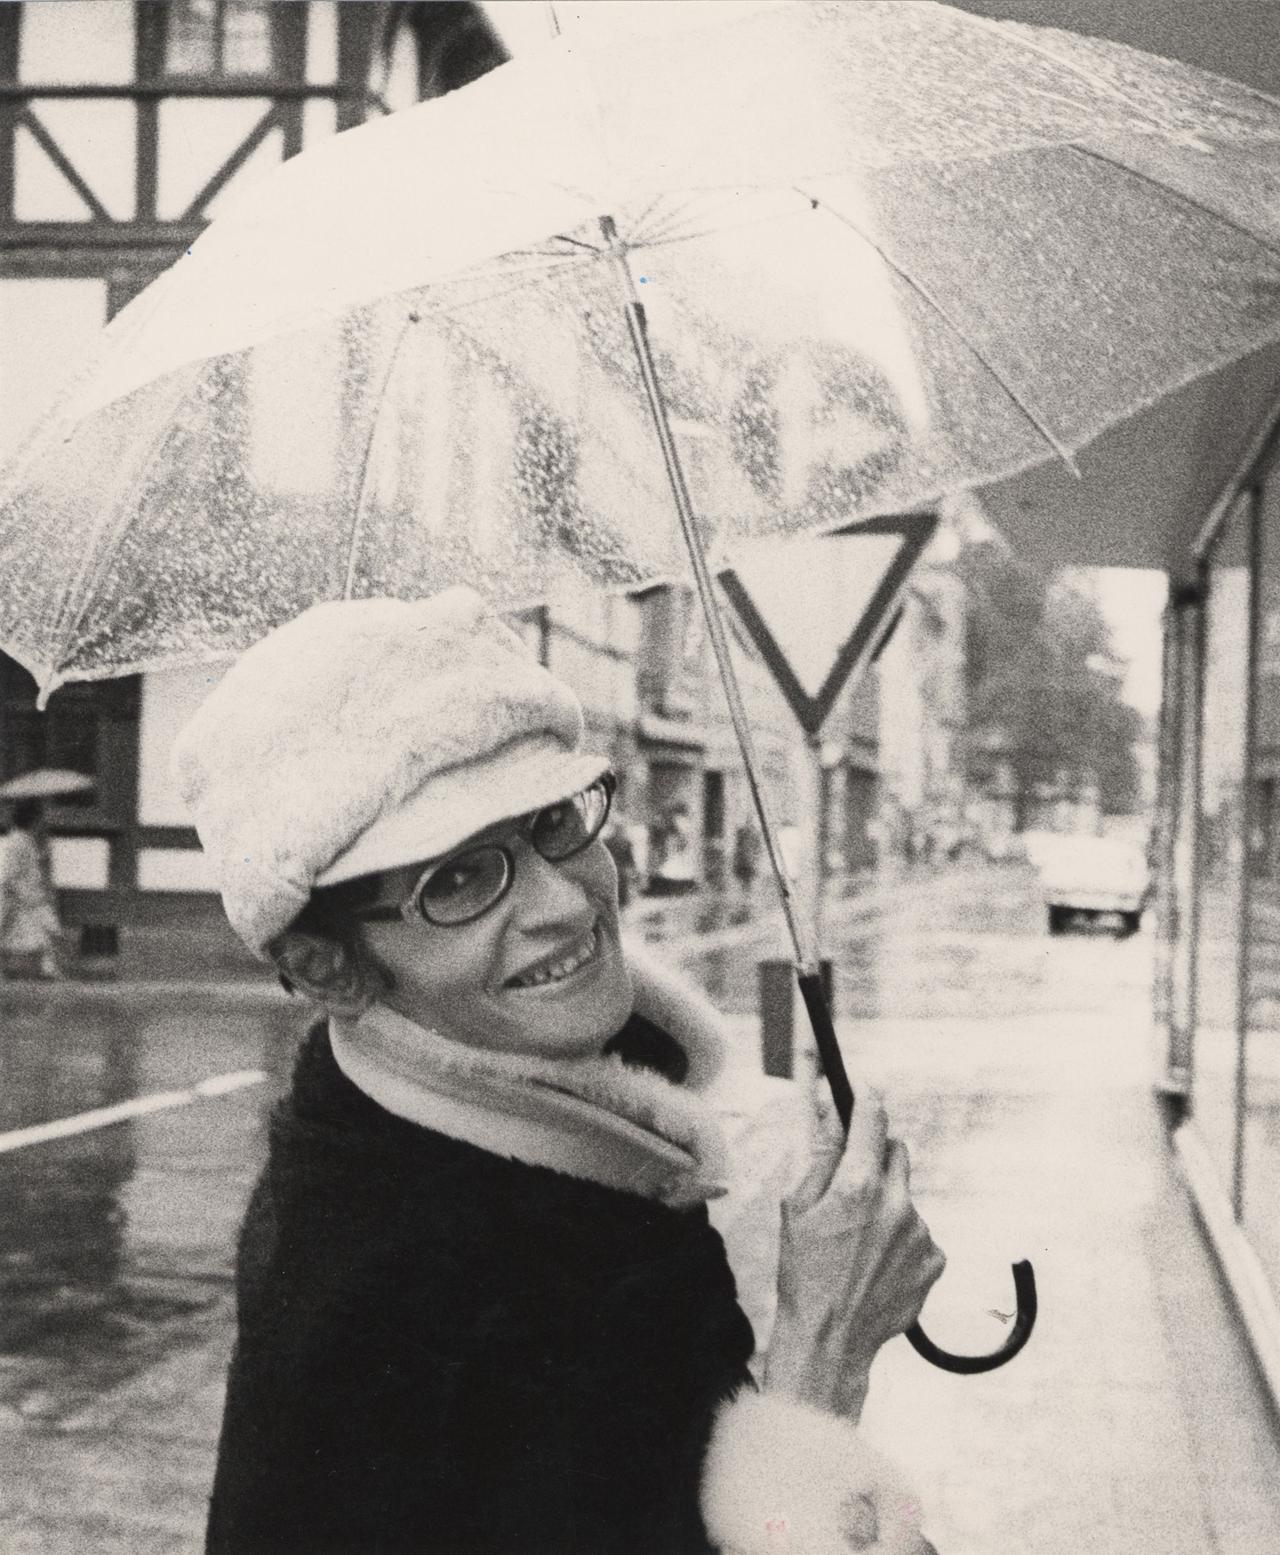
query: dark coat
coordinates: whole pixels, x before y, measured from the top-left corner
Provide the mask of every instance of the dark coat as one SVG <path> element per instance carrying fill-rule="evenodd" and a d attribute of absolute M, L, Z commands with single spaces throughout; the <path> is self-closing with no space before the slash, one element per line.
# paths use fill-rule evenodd
<path fill-rule="evenodd" d="M 678 1555 L 708 1549 L 697 1505 L 701 1464 L 716 1404 L 745 1383 L 753 1341 L 720 1240 L 702 1208 L 681 1211 L 553 1171 L 512 1162 L 391 1116 L 352 1085 L 337 1068 L 323 1024 L 303 1044 L 291 1091 L 273 1116 L 270 1155 L 242 1229 L 238 1269 L 239 1339 L 231 1369 L 209 1524 L 208 1555 L 545 1555 Z"/>

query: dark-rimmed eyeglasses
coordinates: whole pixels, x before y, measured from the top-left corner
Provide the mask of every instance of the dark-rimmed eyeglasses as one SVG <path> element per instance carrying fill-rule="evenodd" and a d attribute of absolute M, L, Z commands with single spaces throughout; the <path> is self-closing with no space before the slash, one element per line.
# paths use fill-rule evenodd
<path fill-rule="evenodd" d="M 412 921 L 415 917 L 437 927 L 461 927 L 491 911 L 509 891 L 515 878 L 515 856 L 509 847 L 496 841 L 472 845 L 428 866 L 418 875 L 409 893 L 397 900 L 362 903 L 350 907 L 351 914 L 362 921 Z M 514 820 L 510 825 L 543 859 L 560 864 L 585 850 L 598 837 L 608 817 L 617 782 L 613 773 L 606 773 L 578 793 Z"/>

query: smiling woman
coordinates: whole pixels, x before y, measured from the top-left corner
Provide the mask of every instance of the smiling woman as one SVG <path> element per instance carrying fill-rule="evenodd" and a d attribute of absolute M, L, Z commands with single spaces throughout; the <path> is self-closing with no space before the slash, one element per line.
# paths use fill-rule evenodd
<path fill-rule="evenodd" d="M 207 1534 L 212 1554 L 675 1555 L 712 1549 L 924 1553 L 912 1499 L 852 1431 L 876 1349 L 913 1320 L 943 1263 L 907 1193 L 905 1152 L 886 1140 L 883 1110 L 866 1097 L 846 1148 L 834 1139 L 788 1204 L 780 1311 L 760 1398 L 750 1377 L 753 1337 L 705 1201 L 725 1190 L 727 1159 L 709 1090 L 723 1057 L 717 1014 L 699 996 L 622 944 L 615 867 L 601 839 L 614 784 L 605 758 L 582 751 L 579 703 L 469 589 L 422 602 L 348 601 L 315 606 L 250 649 L 210 696 L 175 744 L 175 767 L 237 932 L 323 1012 L 301 1047 L 292 1087 L 273 1117 L 269 1157 L 242 1230 L 238 1268 L 239 1319 Z M 825 1251 L 836 1234 L 846 1272 L 833 1280 Z"/>

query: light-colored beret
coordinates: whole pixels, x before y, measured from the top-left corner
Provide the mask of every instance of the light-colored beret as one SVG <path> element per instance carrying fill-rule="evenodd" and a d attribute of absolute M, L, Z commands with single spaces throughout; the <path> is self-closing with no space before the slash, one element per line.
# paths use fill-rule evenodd
<path fill-rule="evenodd" d="M 610 765 L 605 757 L 581 752 L 583 713 L 573 692 L 534 660 L 523 643 L 473 590 L 457 587 L 422 602 L 374 599 L 319 603 L 245 651 L 174 742 L 173 769 L 214 872 L 231 926 L 258 955 L 300 912 L 314 887 L 439 856 L 491 824 L 563 799 L 595 780 Z"/>

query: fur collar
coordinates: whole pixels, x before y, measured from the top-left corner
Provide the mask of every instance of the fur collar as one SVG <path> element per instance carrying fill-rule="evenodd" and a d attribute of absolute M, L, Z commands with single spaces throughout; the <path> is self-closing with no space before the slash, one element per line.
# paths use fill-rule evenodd
<path fill-rule="evenodd" d="M 690 1067 L 680 1085 L 650 1070 L 627 1066 L 617 1054 L 570 1060 L 484 1051 L 417 1025 L 383 1005 L 374 1005 L 356 1020 L 330 1020 L 331 1046 L 339 1067 L 353 1084 L 394 1115 L 511 1159 L 559 1171 L 680 1207 L 723 1195 L 728 1163 L 717 1114 L 705 1094 L 723 1064 L 724 1042 L 718 1014 L 703 996 L 630 942 L 625 949 L 635 991 L 634 1012 L 666 1031 L 684 1051 Z"/>

